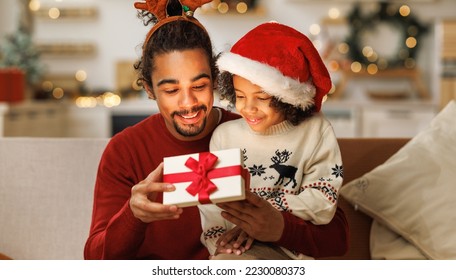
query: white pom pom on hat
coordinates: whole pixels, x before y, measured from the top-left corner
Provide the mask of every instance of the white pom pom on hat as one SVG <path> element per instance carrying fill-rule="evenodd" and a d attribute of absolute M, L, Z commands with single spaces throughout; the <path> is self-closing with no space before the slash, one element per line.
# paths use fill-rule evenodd
<path fill-rule="evenodd" d="M 226 71 L 249 80 L 260 87 L 267 93 L 273 95 L 281 101 L 301 108 L 305 110 L 314 104 L 316 112 L 320 111 L 323 98 L 333 86 L 327 69 L 318 52 L 308 37 L 293 28 L 274 22 L 268 22 L 260 25 L 250 31 L 245 35 L 233 46 L 229 52 L 222 53 L 217 62 L 220 71 Z"/>

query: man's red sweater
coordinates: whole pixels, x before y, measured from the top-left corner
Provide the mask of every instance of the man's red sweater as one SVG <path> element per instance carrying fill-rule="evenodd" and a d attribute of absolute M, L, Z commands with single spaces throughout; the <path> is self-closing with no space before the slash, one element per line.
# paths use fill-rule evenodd
<path fill-rule="evenodd" d="M 156 114 L 135 125 L 124 130 L 113 137 L 106 147 L 100 162 L 95 186 L 93 211 L 90 232 L 84 251 L 84 259 L 209 259 L 207 249 L 200 243 L 200 236 L 202 232 L 198 207 L 185 207 L 180 219 L 176 220 L 157 221 L 147 224 L 134 217 L 129 207 L 129 201 L 131 194 L 131 187 L 140 182 L 163 161 L 164 157 L 208 151 L 211 134 L 197 141 L 179 141 L 168 132 L 161 114 Z M 315 257 L 322 257 L 339 255 L 344 254 L 348 247 L 348 226 L 342 210 L 338 209 L 332 222 L 328 225 L 318 226 L 306 222 L 288 213 L 282 213 L 285 220 L 285 227 L 282 237 L 276 244 Z M 227 121 L 238 118 L 238 115 L 222 110 L 222 116 L 221 123 Z M 162 203 L 162 195 L 160 192 L 154 200 Z"/>

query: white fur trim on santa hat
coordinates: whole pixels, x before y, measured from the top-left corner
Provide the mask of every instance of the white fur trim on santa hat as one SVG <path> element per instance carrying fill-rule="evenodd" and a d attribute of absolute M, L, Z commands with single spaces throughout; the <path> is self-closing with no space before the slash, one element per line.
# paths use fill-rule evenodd
<path fill-rule="evenodd" d="M 278 98 L 282 102 L 286 103 L 305 109 L 314 104 L 314 98 L 316 91 L 315 87 L 310 80 L 303 83 L 284 75 L 276 68 L 268 65 L 230 52 L 222 54 L 218 59 L 217 62 L 220 71 L 226 71 L 242 77 L 259 86 L 267 93 Z"/>

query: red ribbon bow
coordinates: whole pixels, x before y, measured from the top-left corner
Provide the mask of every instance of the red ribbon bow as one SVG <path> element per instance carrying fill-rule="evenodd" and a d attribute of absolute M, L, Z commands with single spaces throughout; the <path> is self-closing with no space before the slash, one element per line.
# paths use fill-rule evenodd
<path fill-rule="evenodd" d="M 186 189 L 187 192 L 193 196 L 198 195 L 198 199 L 201 204 L 207 204 L 212 203 L 209 198 L 210 194 L 217 190 L 217 186 L 209 179 L 240 175 L 245 175 L 242 171 L 241 165 L 222 167 L 214 169 L 214 167 L 218 159 L 217 156 L 209 152 L 204 152 L 199 154 L 199 162 L 190 156 L 185 163 L 185 166 L 192 170 L 192 172 L 188 172 L 169 174 L 164 174 L 164 182 L 174 183 L 187 182 L 191 181 L 191 184 Z"/>
<path fill-rule="evenodd" d="M 187 159 L 185 165 L 193 171 L 197 176 L 192 182 L 186 189 L 188 193 L 189 193 L 193 196 L 199 195 L 198 198 L 200 202 L 205 203 L 210 203 L 209 195 L 217 189 L 216 185 L 207 177 L 208 172 L 213 168 L 218 159 L 218 157 L 211 153 L 202 153 L 200 155 L 199 162 L 191 157 Z"/>

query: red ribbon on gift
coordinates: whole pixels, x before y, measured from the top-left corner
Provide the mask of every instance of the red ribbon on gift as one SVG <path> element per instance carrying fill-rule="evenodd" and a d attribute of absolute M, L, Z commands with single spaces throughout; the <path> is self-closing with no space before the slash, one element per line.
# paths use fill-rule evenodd
<path fill-rule="evenodd" d="M 209 152 L 204 152 L 199 154 L 199 162 L 190 156 L 185 163 L 185 166 L 192 170 L 191 172 L 176 173 L 163 175 L 164 182 L 177 183 L 187 182 L 191 181 L 191 183 L 185 190 L 193 196 L 198 195 L 198 201 L 202 204 L 212 203 L 209 198 L 210 194 L 217 190 L 217 186 L 209 179 L 220 178 L 244 174 L 240 165 L 224 167 L 213 169 L 218 159 L 217 156 Z"/>

